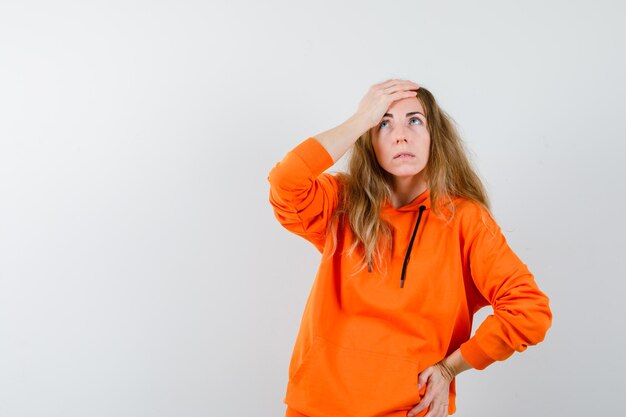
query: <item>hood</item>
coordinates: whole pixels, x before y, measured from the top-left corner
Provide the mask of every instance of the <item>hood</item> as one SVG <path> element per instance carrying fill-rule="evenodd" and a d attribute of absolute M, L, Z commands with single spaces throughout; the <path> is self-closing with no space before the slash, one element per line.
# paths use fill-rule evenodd
<path fill-rule="evenodd" d="M 406 277 L 407 266 L 410 260 L 410 256 L 413 249 L 414 242 L 422 219 L 423 212 L 430 208 L 430 190 L 427 189 L 410 202 L 402 207 L 394 208 L 389 201 L 386 202 L 381 210 L 383 215 L 388 214 L 386 215 L 396 212 L 418 212 L 416 221 L 413 230 L 411 238 L 406 251 L 400 278 L 400 288 L 403 288 Z M 369 269 L 371 273 L 371 266 Z"/>
<path fill-rule="evenodd" d="M 431 205 L 430 196 L 430 189 L 426 189 L 424 192 L 419 195 L 409 203 L 401 207 L 395 208 L 393 206 L 389 201 L 385 202 L 382 208 L 382 213 L 396 212 L 409 211 L 418 211 L 421 206 L 425 206 L 426 209 L 430 209 Z"/>

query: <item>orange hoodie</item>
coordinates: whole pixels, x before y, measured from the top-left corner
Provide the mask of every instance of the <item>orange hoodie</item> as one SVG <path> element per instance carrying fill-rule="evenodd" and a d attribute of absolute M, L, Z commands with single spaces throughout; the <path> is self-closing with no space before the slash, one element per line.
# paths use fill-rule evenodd
<path fill-rule="evenodd" d="M 426 386 L 418 390 L 417 375 L 459 348 L 465 360 L 479 370 L 543 340 L 552 320 L 548 297 L 540 291 L 527 267 L 509 247 L 499 228 L 487 211 L 471 201 L 457 199 L 454 217 L 450 222 L 430 212 L 429 192 L 425 191 L 410 203 L 397 209 L 387 203 L 381 215 L 393 225 L 392 257 L 385 276 L 366 268 L 351 276 L 360 261 L 357 252 L 351 256 L 342 253 L 354 240 L 349 227 L 337 229 L 337 249 L 333 257 L 323 256 L 305 307 L 290 364 L 285 404 L 309 417 L 404 417 L 425 393 Z M 309 240 L 325 256 L 332 247 L 332 236 L 326 233 L 328 223 L 339 200 L 337 178 L 324 171 L 333 165 L 332 157 L 316 139 L 308 138 L 288 153 L 269 173 L 270 199 L 276 218 L 288 230 Z M 474 313 L 490 303 L 495 314 L 489 315 L 470 339 Z M 448 414 L 455 413 L 455 378 L 450 386 Z M 405 256 L 410 245 L 410 259 L 406 267 L 404 285 L 400 283 Z M 421 211 L 414 242 L 410 244 Z"/>

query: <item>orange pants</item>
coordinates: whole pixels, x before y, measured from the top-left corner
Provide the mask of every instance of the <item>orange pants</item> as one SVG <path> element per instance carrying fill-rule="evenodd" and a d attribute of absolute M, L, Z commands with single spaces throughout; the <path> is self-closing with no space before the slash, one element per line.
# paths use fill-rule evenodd
<path fill-rule="evenodd" d="M 305 415 L 287 406 L 285 417 L 309 417 Z M 427 409 L 421 412 L 417 417 L 425 415 L 429 410 Z M 408 414 L 408 409 L 407 412 Z"/>
<path fill-rule="evenodd" d="M 301 413 L 300 413 L 292 408 L 291 409 L 288 405 L 287 407 L 285 417 L 309 417 L 305 415 Z"/>

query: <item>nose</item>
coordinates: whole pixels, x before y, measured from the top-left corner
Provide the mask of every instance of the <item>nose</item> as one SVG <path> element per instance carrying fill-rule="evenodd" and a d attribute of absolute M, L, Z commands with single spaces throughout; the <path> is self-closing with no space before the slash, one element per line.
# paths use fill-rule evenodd
<path fill-rule="evenodd" d="M 407 136 L 405 130 L 403 126 L 399 126 L 396 132 L 394 132 L 396 139 L 396 143 L 407 142 Z"/>
<path fill-rule="evenodd" d="M 396 143 L 407 142 L 406 135 L 398 135 L 396 138 Z"/>

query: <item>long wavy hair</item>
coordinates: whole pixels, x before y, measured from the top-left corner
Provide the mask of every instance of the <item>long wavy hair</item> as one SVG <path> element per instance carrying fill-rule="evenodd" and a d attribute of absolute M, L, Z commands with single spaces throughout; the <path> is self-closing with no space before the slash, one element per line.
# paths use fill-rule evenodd
<path fill-rule="evenodd" d="M 361 257 L 360 268 L 355 273 L 359 273 L 366 265 L 371 272 L 373 264 L 379 271 L 386 270 L 385 254 L 391 248 L 392 238 L 392 226 L 383 220 L 380 215 L 384 203 L 390 201 L 392 176 L 379 165 L 372 143 L 372 128 L 359 137 L 352 148 L 347 172 L 336 174 L 340 184 L 340 201 L 328 228 L 333 238 L 333 248 L 329 256 L 335 252 L 337 245 L 337 226 L 347 221 L 354 236 L 354 240 L 348 251 L 349 256 L 358 251 Z M 429 190 L 431 209 L 435 215 L 442 215 L 445 210 L 449 221 L 454 215 L 454 198 L 461 198 L 477 202 L 488 211 L 490 206 L 485 187 L 471 165 L 462 141 L 454 125 L 453 119 L 440 108 L 431 92 L 421 86 L 417 91 L 417 98 L 424 107 L 430 139 L 429 157 L 424 171 Z"/>

